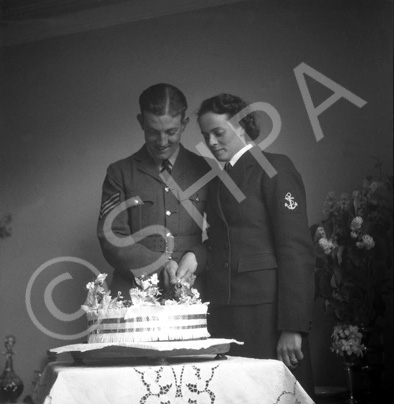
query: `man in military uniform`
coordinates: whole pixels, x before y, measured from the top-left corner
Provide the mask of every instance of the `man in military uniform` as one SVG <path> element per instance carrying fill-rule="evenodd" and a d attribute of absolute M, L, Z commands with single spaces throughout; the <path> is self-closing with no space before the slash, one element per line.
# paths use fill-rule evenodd
<path fill-rule="evenodd" d="M 180 259 L 185 251 L 202 241 L 202 219 L 206 198 L 206 187 L 194 189 L 193 185 L 211 169 L 203 157 L 197 155 L 184 148 L 180 142 L 188 121 L 186 115 L 187 103 L 184 94 L 174 86 L 160 83 L 147 88 L 139 97 L 140 113 L 137 118 L 145 137 L 145 145 L 134 154 L 112 164 L 108 167 L 102 190 L 102 203 L 98 222 L 97 233 L 104 257 L 114 269 L 113 277 L 110 289 L 115 296 L 119 290 L 125 298 L 129 298 L 129 289 L 135 286 L 134 278 L 159 272 L 162 281 L 173 280 Z M 197 289 L 201 289 L 201 285 L 196 284 Z"/>

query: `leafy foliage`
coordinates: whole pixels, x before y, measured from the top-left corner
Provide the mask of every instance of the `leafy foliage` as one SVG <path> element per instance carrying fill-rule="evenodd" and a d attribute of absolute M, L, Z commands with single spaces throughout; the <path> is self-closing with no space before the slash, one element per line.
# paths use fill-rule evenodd
<path fill-rule="evenodd" d="M 318 225 L 312 226 L 311 230 L 316 248 L 316 296 L 324 299 L 326 309 L 333 314 L 340 322 L 373 326 L 379 317 L 383 316 L 385 312 L 385 304 L 384 295 L 392 291 L 389 274 L 392 268 L 392 176 L 387 182 L 375 181 L 370 178 L 364 179 L 361 190 L 355 190 L 350 197 L 346 194 L 342 194 L 338 199 L 333 191 L 328 194 L 324 203 L 324 213 L 327 217 Z"/>

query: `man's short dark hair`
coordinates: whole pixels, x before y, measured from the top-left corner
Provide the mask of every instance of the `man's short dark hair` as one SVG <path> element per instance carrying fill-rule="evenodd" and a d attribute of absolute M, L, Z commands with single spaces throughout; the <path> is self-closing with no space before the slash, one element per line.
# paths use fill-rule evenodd
<path fill-rule="evenodd" d="M 148 88 L 142 92 L 139 98 L 139 104 L 141 112 L 146 111 L 158 116 L 169 115 L 173 117 L 180 115 L 184 118 L 188 106 L 185 95 L 177 87 L 164 83 L 159 83 Z"/>

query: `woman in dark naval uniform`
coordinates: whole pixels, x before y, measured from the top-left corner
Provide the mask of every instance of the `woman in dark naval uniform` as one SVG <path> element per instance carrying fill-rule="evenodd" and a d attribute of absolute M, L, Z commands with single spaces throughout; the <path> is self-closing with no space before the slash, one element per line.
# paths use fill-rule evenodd
<path fill-rule="evenodd" d="M 221 178 L 216 177 L 209 186 L 207 206 L 208 241 L 184 255 L 177 273 L 178 277 L 187 279 L 192 272 L 197 275 L 204 266 L 197 260 L 205 255 L 207 275 L 208 299 L 210 303 L 209 330 L 213 337 L 234 338 L 245 344 L 233 346 L 229 354 L 264 359 L 279 359 L 289 367 L 306 391 L 313 397 L 313 381 L 307 336 L 310 330 L 314 297 L 314 252 L 307 219 L 305 190 L 301 176 L 287 156 L 264 152 L 252 142 L 260 134 L 253 113 L 247 115 L 239 122 L 240 128 L 236 129 L 232 119 L 249 105 L 238 97 L 228 94 L 221 94 L 204 101 L 198 112 L 198 122 L 206 143 L 217 160 L 226 163 Z M 230 175 L 233 186 L 223 179 Z M 275 173 L 266 170 L 268 165 Z"/>

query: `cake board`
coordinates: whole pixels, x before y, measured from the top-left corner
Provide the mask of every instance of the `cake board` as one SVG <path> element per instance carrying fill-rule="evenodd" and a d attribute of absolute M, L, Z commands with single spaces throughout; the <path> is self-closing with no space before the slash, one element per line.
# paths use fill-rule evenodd
<path fill-rule="evenodd" d="M 167 358 L 171 358 L 185 356 L 192 356 L 213 355 L 217 359 L 219 358 L 224 359 L 226 354 L 230 349 L 230 343 L 243 344 L 233 339 L 221 339 L 209 338 L 205 340 L 185 341 L 176 341 L 133 343 L 107 343 L 79 344 L 69 345 L 57 348 L 49 349 L 48 354 L 52 359 L 56 360 L 58 355 L 64 353 L 68 353 L 72 356 L 75 365 L 84 365 L 88 361 L 125 360 L 140 360 L 144 359 L 158 363 L 167 364 Z"/>

